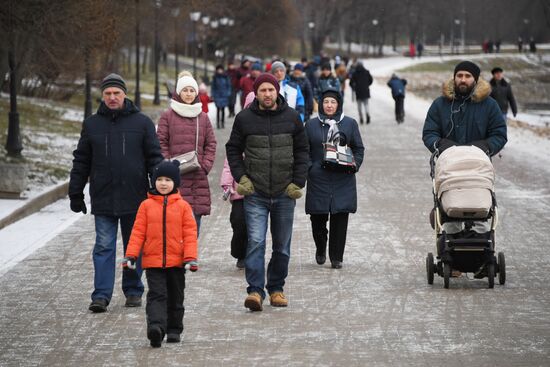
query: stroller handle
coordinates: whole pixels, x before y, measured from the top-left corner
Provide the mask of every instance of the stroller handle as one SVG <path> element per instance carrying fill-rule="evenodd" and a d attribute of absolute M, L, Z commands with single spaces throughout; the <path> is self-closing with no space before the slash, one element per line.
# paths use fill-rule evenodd
<path fill-rule="evenodd" d="M 437 149 L 435 149 L 430 158 L 430 177 L 433 179 L 435 176 L 435 166 L 437 159 L 439 155 L 439 150 Z"/>

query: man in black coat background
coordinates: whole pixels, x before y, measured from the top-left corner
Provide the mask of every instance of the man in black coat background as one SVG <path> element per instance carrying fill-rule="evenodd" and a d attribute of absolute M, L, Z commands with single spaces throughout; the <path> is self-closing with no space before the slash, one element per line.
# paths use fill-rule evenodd
<path fill-rule="evenodd" d="M 79 142 L 74 153 L 73 165 L 70 175 L 69 190 L 70 206 L 72 211 L 86 214 L 87 210 L 84 200 L 84 189 L 89 178 L 90 186 L 91 212 L 95 217 L 96 240 L 93 251 L 94 273 L 94 290 L 91 296 L 92 302 L 88 308 L 93 312 L 105 312 L 112 296 L 115 279 L 116 244 L 118 224 L 120 222 L 123 244 L 125 253 L 137 211 L 140 204 L 146 197 L 150 184 L 148 175 L 152 174 L 154 166 L 163 160 L 154 125 L 150 118 L 140 112 L 130 99 L 126 98 L 126 83 L 118 74 L 110 74 L 101 82 L 102 101 L 96 114 L 89 117 L 84 121 Z M 136 270 L 124 269 L 122 277 L 122 286 L 126 299 L 125 307 L 140 307 L 144 287 L 141 281 L 141 262 L 138 260 Z"/>
<path fill-rule="evenodd" d="M 502 112 L 505 122 L 507 118 L 508 107 L 510 106 L 514 117 L 516 116 L 517 112 L 517 106 L 515 98 L 512 92 L 511 84 L 505 80 L 503 76 L 503 69 L 499 67 L 494 67 L 491 72 L 493 77 L 490 81 L 491 88 L 492 90 L 490 96 L 496 100 Z"/>
<path fill-rule="evenodd" d="M 371 120 L 368 107 L 368 101 L 370 98 L 370 86 L 373 81 L 373 79 L 369 71 L 365 68 L 361 62 L 357 62 L 356 66 L 351 78 L 350 83 L 351 88 L 355 91 L 358 109 L 358 111 L 360 118 L 360 123 L 364 124 L 363 111 L 364 106 L 366 117 L 366 121 L 368 125 Z"/>

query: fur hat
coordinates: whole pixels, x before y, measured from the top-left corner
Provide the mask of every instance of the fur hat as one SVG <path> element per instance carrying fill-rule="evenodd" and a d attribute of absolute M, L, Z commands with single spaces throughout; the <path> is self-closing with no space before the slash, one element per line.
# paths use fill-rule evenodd
<path fill-rule="evenodd" d="M 263 83 L 267 82 L 272 84 L 275 88 L 278 94 L 280 90 L 280 86 L 279 83 L 275 77 L 271 74 L 267 73 L 262 73 L 255 81 L 253 86 L 254 90 L 254 93 L 257 94 L 258 89 L 262 83 Z"/>
<path fill-rule="evenodd" d="M 466 71 L 470 73 L 474 78 L 477 83 L 481 71 L 479 67 L 474 63 L 470 61 L 463 61 L 458 64 L 455 66 L 453 77 L 455 77 L 458 72 L 461 71 Z"/>
<path fill-rule="evenodd" d="M 168 161 L 166 160 L 161 162 L 154 168 L 153 175 L 153 186 L 155 186 L 155 183 L 158 177 L 167 177 L 171 179 L 174 183 L 174 189 L 178 188 L 180 184 L 180 172 L 179 170 L 180 162 L 177 160 Z"/>
<path fill-rule="evenodd" d="M 183 88 L 188 87 L 190 87 L 194 89 L 197 94 L 198 94 L 199 90 L 199 88 L 196 80 L 191 76 L 185 74 L 185 75 L 179 77 L 178 80 L 176 88 L 176 93 L 179 95 L 183 89 Z"/>
<path fill-rule="evenodd" d="M 107 88 L 110 87 L 115 87 L 120 89 L 124 91 L 124 93 L 127 93 L 127 88 L 124 79 L 119 75 L 115 73 L 111 73 L 103 79 L 100 88 L 102 92 Z"/>

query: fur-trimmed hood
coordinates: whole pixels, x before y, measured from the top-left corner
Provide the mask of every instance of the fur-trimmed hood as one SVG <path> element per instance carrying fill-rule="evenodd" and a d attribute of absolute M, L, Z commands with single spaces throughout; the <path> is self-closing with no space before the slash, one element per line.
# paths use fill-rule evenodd
<path fill-rule="evenodd" d="M 486 81 L 480 78 L 478 81 L 471 98 L 473 103 L 478 103 L 484 100 L 489 96 L 491 92 L 491 88 L 490 84 Z M 442 91 L 443 96 L 449 100 L 453 100 L 455 98 L 454 79 L 452 78 L 443 84 Z"/>

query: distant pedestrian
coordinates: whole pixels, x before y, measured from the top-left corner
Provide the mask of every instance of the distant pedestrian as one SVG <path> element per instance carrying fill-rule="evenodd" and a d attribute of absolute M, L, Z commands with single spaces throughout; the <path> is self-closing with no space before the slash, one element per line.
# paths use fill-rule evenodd
<path fill-rule="evenodd" d="M 302 64 L 298 63 L 294 66 L 293 72 L 290 76 L 290 81 L 296 83 L 300 88 L 304 98 L 305 108 L 305 112 L 304 121 L 307 121 L 313 112 L 314 106 L 313 89 L 309 81 L 304 73 L 304 68 Z"/>
<path fill-rule="evenodd" d="M 316 87 L 314 89 L 315 100 L 319 103 L 319 101 L 323 92 L 330 89 L 332 90 L 336 90 L 340 91 L 341 89 L 339 80 L 332 74 L 332 68 L 330 63 L 324 63 L 321 67 L 321 73 L 318 79 Z"/>
<path fill-rule="evenodd" d="M 338 91 L 327 90 L 323 93 L 319 109 L 319 116 L 308 121 L 305 127 L 309 145 L 310 167 L 308 171 L 305 209 L 311 220 L 313 237 L 316 247 L 316 261 L 320 266 L 326 262 L 326 248 L 328 238 L 329 256 L 332 268 L 341 269 L 346 241 L 349 213 L 355 213 L 357 209 L 357 194 L 355 174 L 331 171 L 322 167 L 324 155 L 323 145 L 332 134 L 339 132 L 345 137 L 345 143 L 351 148 L 358 170 L 362 163 L 364 155 L 364 148 L 357 122 L 343 113 L 342 97 Z M 329 228 L 327 232 L 327 222 L 330 222 Z"/>
<path fill-rule="evenodd" d="M 355 92 L 358 109 L 360 119 L 360 123 L 363 124 L 366 118 L 366 123 L 369 124 L 371 120 L 371 117 L 369 113 L 369 108 L 368 102 L 370 98 L 370 86 L 373 82 L 373 79 L 369 71 L 365 68 L 361 62 L 357 62 L 356 66 L 350 81 L 350 85 Z M 363 113 L 363 107 L 365 111 Z"/>
<path fill-rule="evenodd" d="M 413 40 L 411 40 L 409 44 L 409 55 L 412 59 L 413 58 L 416 56 L 416 51 L 415 44 Z"/>
<path fill-rule="evenodd" d="M 518 44 L 518 52 L 521 53 L 523 52 L 523 41 L 522 37 L 518 37 L 517 46 Z"/>
<path fill-rule="evenodd" d="M 231 81 L 232 88 L 228 106 L 229 110 L 229 116 L 230 118 L 235 116 L 235 111 L 236 97 L 239 90 L 239 76 L 238 71 L 235 67 L 234 62 L 230 61 L 227 68 L 227 74 Z"/>
<path fill-rule="evenodd" d="M 216 106 L 217 111 L 216 118 L 216 127 L 219 129 L 225 127 L 225 109 L 228 105 L 231 97 L 231 93 L 232 87 L 230 78 L 224 73 L 223 65 L 218 65 L 216 68 L 216 72 L 212 80 L 211 91 L 212 97 Z"/>
<path fill-rule="evenodd" d="M 229 140 L 226 145 L 227 157 L 232 175 L 238 183 L 237 192 L 245 197 L 244 204 L 248 234 L 248 245 L 245 263 L 245 274 L 248 285 L 245 307 L 253 311 L 261 311 L 266 289 L 270 296 L 270 304 L 275 307 L 287 307 L 288 301 L 283 290 L 288 272 L 294 213 L 296 200 L 302 196 L 301 190 L 305 184 L 308 161 L 308 146 L 302 122 L 298 112 L 288 106 L 285 100 L 279 93 L 280 84 L 272 74 L 264 73 L 257 78 L 254 85 L 256 98 L 249 107 L 240 112 L 236 117 Z M 272 240 L 272 254 L 267 271 L 267 285 L 265 266 L 266 236 L 269 221 L 271 226 Z"/>
<path fill-rule="evenodd" d="M 69 192 L 71 211 L 87 213 L 83 192 L 86 185 L 90 181 L 91 212 L 94 216 L 96 236 L 93 252 L 94 274 L 94 290 L 91 296 L 92 301 L 88 309 L 95 313 L 105 312 L 111 300 L 115 281 L 117 229 L 120 222 L 124 250 L 126 250 L 136 213 L 141 202 L 145 199 L 150 186 L 148 176 L 152 174 L 155 165 L 163 159 L 153 123 L 150 118 L 140 112 L 138 108 L 126 96 L 127 88 L 124 80 L 118 74 L 110 74 L 102 80 L 100 87 L 102 95 L 102 101 L 96 113 L 84 121 L 78 145 L 74 153 L 73 167 L 70 173 Z M 141 279 L 141 262 L 138 258 L 135 271 L 122 271 L 122 289 L 126 299 L 125 307 L 141 307 L 141 298 L 144 288 Z"/>
<path fill-rule="evenodd" d="M 420 58 L 421 58 L 423 53 L 424 47 L 423 43 L 419 42 L 418 43 L 416 49 L 417 53 L 417 57 Z"/>
<path fill-rule="evenodd" d="M 199 90 L 198 97 L 202 107 L 202 111 L 206 114 L 210 113 L 209 112 L 209 103 L 213 101 L 212 100 L 208 94 L 208 90 L 206 85 L 202 82 L 199 86 Z"/>
<path fill-rule="evenodd" d="M 299 84 L 290 80 L 290 78 L 287 74 L 286 67 L 284 63 L 280 61 L 276 61 L 272 63 L 271 72 L 275 77 L 278 81 L 280 86 L 280 93 L 285 99 L 289 107 L 295 109 L 300 115 L 302 121 L 304 122 L 305 114 L 305 99 Z"/>
<path fill-rule="evenodd" d="M 202 111 L 202 106 L 198 96 L 198 86 L 196 80 L 187 72 L 181 72 L 176 87 L 176 93 L 171 100 L 169 109 L 162 113 L 158 123 L 157 131 L 163 156 L 167 159 L 186 153 L 194 151 L 196 152 L 200 168 L 181 175 L 179 191 L 182 196 L 192 207 L 199 233 L 202 216 L 211 214 L 211 195 L 207 176 L 213 167 L 216 149 L 216 139 L 208 115 Z"/>
<path fill-rule="evenodd" d="M 246 76 L 245 76 L 240 79 L 241 101 L 241 106 L 243 110 L 246 97 L 249 93 L 254 92 L 254 83 L 256 79 L 261 73 L 262 68 L 260 63 L 256 62 L 256 63 L 252 64 L 250 73 Z"/>
<path fill-rule="evenodd" d="M 536 53 L 537 51 L 536 43 L 533 37 L 531 37 L 529 43 L 529 51 L 532 53 Z"/>
<path fill-rule="evenodd" d="M 391 89 L 392 96 L 395 102 L 395 117 L 398 124 L 403 123 L 405 114 L 404 107 L 405 92 L 407 80 L 399 78 L 394 72 L 391 77 L 387 84 Z"/>
<path fill-rule="evenodd" d="M 490 81 L 491 89 L 491 97 L 496 100 L 499 106 L 505 122 L 507 118 L 508 106 L 510 106 L 514 117 L 516 116 L 517 112 L 517 106 L 515 98 L 513 94 L 511 84 L 504 79 L 503 74 L 503 69 L 499 67 L 496 67 L 491 70 L 493 77 Z"/>
<path fill-rule="evenodd" d="M 185 275 L 185 265 L 193 272 L 198 271 L 197 254 L 197 228 L 192 208 L 177 192 L 180 182 L 179 161 L 164 161 L 155 167 L 153 177 L 154 189 L 148 194 L 148 198 L 139 207 L 123 263 L 125 269 L 134 268 L 138 257 L 142 255 L 142 265 L 145 270 L 148 286 L 146 312 L 147 334 L 151 347 L 159 348 L 166 334 L 168 343 L 180 343 L 183 330 Z"/>
<path fill-rule="evenodd" d="M 342 61 L 336 69 L 336 77 L 337 77 L 340 84 L 340 92 L 342 96 L 343 99 L 345 92 L 346 81 L 348 77 L 347 67 L 345 63 L 343 62 Z"/>

